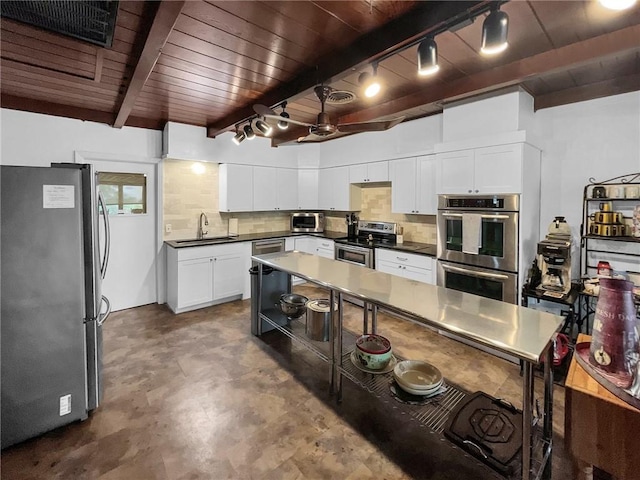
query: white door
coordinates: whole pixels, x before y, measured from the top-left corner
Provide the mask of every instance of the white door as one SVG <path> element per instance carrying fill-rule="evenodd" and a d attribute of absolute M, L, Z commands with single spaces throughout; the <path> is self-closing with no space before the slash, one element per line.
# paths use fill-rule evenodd
<path fill-rule="evenodd" d="M 418 157 L 417 162 L 417 181 L 418 181 L 416 197 L 416 213 L 436 215 L 437 211 L 436 176 L 436 160 L 434 155 Z"/>
<path fill-rule="evenodd" d="M 146 175 L 146 191 L 147 213 L 110 215 L 110 251 L 108 267 L 102 286 L 103 293 L 110 301 L 113 310 L 119 310 L 157 302 L 157 260 L 158 256 L 157 227 L 157 195 L 156 174 L 157 164 L 113 161 L 96 161 L 87 158 L 83 160 L 93 164 L 96 172 L 137 173 Z M 100 239 L 102 246 L 105 240 Z"/>
<path fill-rule="evenodd" d="M 491 147 L 479 148 L 475 150 L 475 189 L 476 193 L 484 194 L 507 193 L 518 193 L 522 192 L 522 144 L 514 144 Z"/>
<path fill-rule="evenodd" d="M 278 168 L 276 169 L 276 175 L 277 209 L 282 210 L 296 210 L 298 207 L 298 172 L 296 169 Z M 270 186 L 273 190 L 273 185 Z"/>
<path fill-rule="evenodd" d="M 213 284 L 213 300 L 216 300 L 236 295 L 240 295 L 243 293 L 244 281 L 247 271 L 245 267 L 245 260 L 241 254 L 230 254 L 226 255 L 219 255 L 214 257 Z"/>

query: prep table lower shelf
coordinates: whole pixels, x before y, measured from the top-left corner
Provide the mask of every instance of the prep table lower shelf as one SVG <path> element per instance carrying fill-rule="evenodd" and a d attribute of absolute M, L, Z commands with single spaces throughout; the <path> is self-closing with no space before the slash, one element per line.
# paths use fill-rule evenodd
<path fill-rule="evenodd" d="M 403 415 L 407 415 L 422 426 L 437 434 L 442 434 L 448 420 L 458 405 L 469 394 L 465 390 L 445 380 L 447 391 L 440 395 L 434 397 L 422 405 L 409 404 L 397 400 L 390 391 L 390 387 L 393 381 L 393 373 L 373 374 L 365 372 L 356 367 L 350 359 L 353 348 L 348 347 L 354 345 L 357 335 L 348 330 L 343 329 L 343 336 L 346 353 L 342 353 L 342 365 L 340 369 L 343 375 L 354 383 L 373 395 L 393 410 L 399 411 Z M 267 309 L 264 314 L 260 314 L 261 319 L 305 348 L 315 353 L 317 357 L 330 364 L 329 342 L 315 341 L 308 338 L 305 332 L 304 316 L 300 319 L 288 320 L 278 309 Z M 534 439 L 532 451 L 531 474 L 531 479 L 541 479 L 543 472 L 543 466 L 546 465 L 551 451 L 549 442 L 543 439 L 541 428 L 533 428 Z M 405 360 L 400 355 L 394 354 L 398 362 Z M 511 478 L 518 478 L 518 474 L 514 474 Z M 452 448 L 456 448 L 452 443 Z"/>

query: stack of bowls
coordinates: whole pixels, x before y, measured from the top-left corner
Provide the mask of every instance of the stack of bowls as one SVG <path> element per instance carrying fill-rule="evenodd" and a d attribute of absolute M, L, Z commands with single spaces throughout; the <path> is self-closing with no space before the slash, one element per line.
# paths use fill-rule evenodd
<path fill-rule="evenodd" d="M 434 366 L 426 362 L 415 360 L 405 360 L 397 364 L 393 371 L 394 378 L 400 388 L 410 394 L 424 396 L 433 395 L 438 392 L 443 383 L 443 378 L 441 372 Z"/>
<path fill-rule="evenodd" d="M 359 337 L 356 342 L 355 356 L 361 365 L 371 370 L 381 370 L 387 367 L 392 357 L 392 351 L 390 341 L 382 336 L 374 334 L 367 334 Z"/>

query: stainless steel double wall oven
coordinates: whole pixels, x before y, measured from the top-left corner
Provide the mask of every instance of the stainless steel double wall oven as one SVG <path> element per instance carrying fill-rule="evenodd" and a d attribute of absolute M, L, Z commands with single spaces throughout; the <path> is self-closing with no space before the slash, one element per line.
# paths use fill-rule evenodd
<path fill-rule="evenodd" d="M 437 230 L 438 234 L 437 253 L 438 262 L 437 277 L 437 285 L 515 304 L 518 304 L 519 195 L 462 196 L 452 195 L 440 195 L 438 199 Z"/>

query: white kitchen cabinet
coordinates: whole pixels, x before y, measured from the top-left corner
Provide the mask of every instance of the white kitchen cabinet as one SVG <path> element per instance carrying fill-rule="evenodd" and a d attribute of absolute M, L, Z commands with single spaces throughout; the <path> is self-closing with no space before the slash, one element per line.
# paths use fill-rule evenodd
<path fill-rule="evenodd" d="M 434 285 L 436 284 L 434 261 L 432 257 L 408 253 L 401 251 L 382 249 L 375 249 L 375 268 L 380 271 L 405 278 L 422 282 Z"/>
<path fill-rule="evenodd" d="M 250 261 L 250 243 L 232 243 L 230 244 L 212 245 L 184 248 L 167 248 L 167 302 L 173 313 L 180 313 L 239 298 L 245 293 Z"/>
<path fill-rule="evenodd" d="M 298 207 L 298 174 L 297 169 L 253 166 L 253 211 L 284 210 L 296 210 Z"/>
<path fill-rule="evenodd" d="M 319 208 L 323 210 L 328 210 L 351 211 L 360 209 L 361 198 L 360 193 L 360 189 L 351 185 L 349 178 L 349 167 L 344 166 L 330 168 L 320 169 L 319 174 Z"/>
<path fill-rule="evenodd" d="M 276 183 L 277 189 L 277 210 L 297 210 L 299 206 L 298 185 L 298 173 L 297 169 L 285 168 L 277 168 L 277 175 Z"/>
<path fill-rule="evenodd" d="M 318 201 L 319 169 L 300 169 L 298 172 L 298 209 L 303 210 L 317 210 L 319 207 Z"/>
<path fill-rule="evenodd" d="M 315 238 L 310 237 L 296 237 L 294 242 L 294 246 L 295 250 L 311 254 L 315 254 L 316 245 L 315 242 Z"/>
<path fill-rule="evenodd" d="M 296 237 L 295 240 L 295 250 L 332 259 L 334 258 L 334 241 L 327 238 L 307 236 L 302 238 Z"/>
<path fill-rule="evenodd" d="M 434 155 L 408 158 L 389 161 L 389 176 L 391 181 L 392 207 L 392 213 L 422 214 L 435 215 L 437 210 L 437 199 L 435 186 L 436 180 L 436 160 Z"/>
<path fill-rule="evenodd" d="M 316 238 L 315 241 L 316 249 L 315 254 L 322 257 L 326 258 L 335 259 L 334 242 L 335 241 L 322 238 Z"/>
<path fill-rule="evenodd" d="M 219 208 L 221 212 L 230 212 L 253 211 L 253 167 L 245 165 L 229 164 L 220 164 L 219 169 Z"/>
<path fill-rule="evenodd" d="M 523 169 L 523 144 L 509 144 L 504 145 L 441 153 L 437 153 L 437 188 L 438 194 L 471 194 L 522 193 L 523 185 L 522 173 Z"/>
<path fill-rule="evenodd" d="M 389 161 L 383 161 L 381 162 L 374 162 L 370 163 L 353 165 L 349 167 L 349 179 L 350 183 L 364 183 L 389 181 Z"/>
<path fill-rule="evenodd" d="M 253 188 L 253 211 L 268 211 L 277 209 L 277 190 L 275 187 L 277 179 L 277 169 L 272 167 L 264 167 L 252 166 Z"/>
<path fill-rule="evenodd" d="M 222 255 L 216 255 L 213 259 L 213 299 L 214 301 L 243 294 L 244 277 L 248 274 L 248 269 L 245 268 L 246 260 L 242 251 L 230 254 Z"/>
<path fill-rule="evenodd" d="M 177 301 L 179 298 L 180 307 L 186 310 L 190 307 L 196 305 L 205 304 L 213 301 L 213 265 L 209 257 L 178 262 L 177 267 Z"/>

